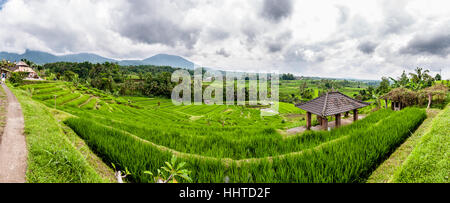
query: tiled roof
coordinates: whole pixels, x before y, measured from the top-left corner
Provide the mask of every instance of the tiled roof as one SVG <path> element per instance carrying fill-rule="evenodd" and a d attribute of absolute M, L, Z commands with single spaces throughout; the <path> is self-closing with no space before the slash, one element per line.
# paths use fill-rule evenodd
<path fill-rule="evenodd" d="M 296 105 L 299 108 L 317 115 L 322 116 L 329 116 L 350 111 L 356 109 L 362 108 L 366 106 L 370 105 L 370 103 L 365 102 L 354 99 L 343 94 L 339 92 L 329 92 L 322 96 L 304 103 Z"/>

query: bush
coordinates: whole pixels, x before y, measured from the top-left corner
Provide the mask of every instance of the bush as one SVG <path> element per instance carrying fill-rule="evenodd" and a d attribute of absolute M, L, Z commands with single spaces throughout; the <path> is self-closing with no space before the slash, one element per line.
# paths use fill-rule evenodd
<path fill-rule="evenodd" d="M 23 80 L 26 76 L 27 75 L 17 72 L 12 72 L 10 78 L 9 76 L 9 81 L 15 86 L 19 86 L 23 84 Z"/>

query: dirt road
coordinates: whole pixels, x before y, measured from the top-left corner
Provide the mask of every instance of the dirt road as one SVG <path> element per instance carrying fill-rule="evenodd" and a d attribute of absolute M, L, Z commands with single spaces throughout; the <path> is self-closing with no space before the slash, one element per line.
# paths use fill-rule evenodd
<path fill-rule="evenodd" d="M 26 181 L 25 175 L 27 166 L 27 151 L 26 142 L 24 134 L 24 120 L 20 104 L 15 96 L 9 89 L 6 85 L 2 84 L 3 89 L 4 89 L 7 96 L 8 106 L 7 104 L 6 125 L 2 137 L 2 141 L 0 145 L 0 183 L 22 183 Z"/>

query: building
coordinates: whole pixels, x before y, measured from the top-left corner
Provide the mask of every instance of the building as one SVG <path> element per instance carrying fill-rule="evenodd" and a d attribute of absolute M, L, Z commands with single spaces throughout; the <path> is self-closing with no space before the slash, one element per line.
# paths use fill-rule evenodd
<path fill-rule="evenodd" d="M 38 78 L 38 77 L 37 73 L 24 62 L 22 61 L 15 63 L 15 67 L 13 68 L 12 72 L 17 72 L 28 73 L 27 79 L 28 78 Z"/>
<path fill-rule="evenodd" d="M 348 114 L 348 112 L 353 111 L 354 121 L 358 120 L 358 109 L 368 106 L 370 103 L 365 102 L 354 99 L 347 96 L 339 92 L 329 92 L 324 95 L 310 101 L 297 105 L 295 106 L 306 111 L 307 113 L 306 117 L 307 125 L 306 127 L 309 131 L 311 128 L 311 120 L 312 114 L 316 114 L 320 125 L 322 125 L 323 129 L 326 130 L 328 129 L 328 116 L 335 116 L 336 127 L 341 126 L 341 119 L 342 113 Z"/>

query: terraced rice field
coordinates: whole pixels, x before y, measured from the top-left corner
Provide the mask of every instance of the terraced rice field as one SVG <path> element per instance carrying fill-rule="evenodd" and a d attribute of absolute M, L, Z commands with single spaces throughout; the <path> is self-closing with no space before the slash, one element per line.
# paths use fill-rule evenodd
<path fill-rule="evenodd" d="M 168 99 L 133 97 L 112 98 L 104 95 L 96 90 L 89 90 L 82 88 L 71 90 L 63 83 L 51 83 L 26 86 L 22 89 L 33 88 L 38 91 L 32 97 L 52 107 L 56 100 L 56 107 L 75 116 L 64 122 L 70 127 L 99 155 L 108 163 L 113 163 L 121 169 L 127 168 L 132 174 L 129 178 L 135 182 L 148 182 L 151 178 L 142 172 L 149 170 L 154 172 L 174 154 L 187 163 L 186 168 L 192 172 L 191 176 L 194 182 L 363 182 L 376 166 L 380 163 L 419 126 L 426 117 L 424 109 L 408 108 L 399 112 L 393 112 L 389 110 L 380 110 L 351 125 L 330 131 L 308 132 L 288 137 L 283 136 L 278 132 L 290 124 L 285 122 L 283 114 L 298 114 L 302 112 L 291 104 L 280 103 L 280 115 L 269 117 L 260 117 L 260 109 L 225 105 L 176 106 Z"/>

